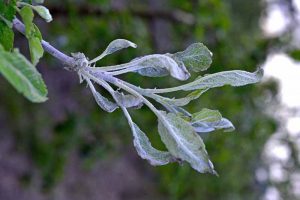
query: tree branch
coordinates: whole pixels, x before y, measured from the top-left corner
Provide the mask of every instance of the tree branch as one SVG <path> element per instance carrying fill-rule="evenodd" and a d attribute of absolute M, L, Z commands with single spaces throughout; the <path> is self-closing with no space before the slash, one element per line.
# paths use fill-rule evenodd
<path fill-rule="evenodd" d="M 71 68 L 74 68 L 76 65 L 76 61 L 74 58 L 67 55 L 63 53 L 51 45 L 47 42 L 43 40 L 42 39 L 41 43 L 43 47 L 43 49 L 54 57 L 61 61 L 64 64 Z M 24 35 L 25 35 L 25 28 L 24 24 L 18 19 L 16 17 L 13 21 L 13 27 L 18 31 Z"/>

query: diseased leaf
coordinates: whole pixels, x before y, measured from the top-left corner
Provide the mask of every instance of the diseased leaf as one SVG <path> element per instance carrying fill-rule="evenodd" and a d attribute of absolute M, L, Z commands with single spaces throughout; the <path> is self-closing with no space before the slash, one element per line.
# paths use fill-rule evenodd
<path fill-rule="evenodd" d="M 195 43 L 191 45 L 187 48 L 187 49 L 181 52 L 178 52 L 174 54 L 169 54 L 172 58 L 178 62 L 183 62 L 186 67 L 191 70 L 197 72 L 203 71 L 208 69 L 210 66 L 212 62 L 212 54 L 206 46 L 201 43 Z"/>
<path fill-rule="evenodd" d="M 170 105 L 168 105 L 164 104 L 165 108 L 170 112 L 175 114 L 181 118 L 188 122 L 190 122 L 192 116 L 188 111 L 181 107 Z"/>
<path fill-rule="evenodd" d="M 39 62 L 39 60 L 43 55 L 44 51 L 42 46 L 41 43 L 42 37 L 40 32 L 37 26 L 32 22 L 33 20 L 34 15 L 32 10 L 30 6 L 25 6 L 21 9 L 20 14 L 21 16 L 25 25 L 25 35 L 29 42 L 29 46 L 32 63 L 35 65 Z"/>
<path fill-rule="evenodd" d="M 184 120 L 172 113 L 167 114 L 163 112 L 160 112 L 161 114 L 159 118 L 159 122 L 158 129 L 162 140 L 171 154 L 176 158 L 180 159 L 189 163 L 193 168 L 199 172 L 203 173 L 208 172 L 216 174 L 213 165 L 209 159 L 205 146 L 200 136 L 196 134 L 193 128 L 188 122 Z"/>
<path fill-rule="evenodd" d="M 245 71 L 237 70 L 221 72 L 205 76 L 191 83 L 187 84 L 181 87 L 185 88 L 182 90 L 193 90 L 207 88 L 212 88 L 224 86 L 224 85 L 239 86 L 256 83 L 260 81 L 262 77 L 263 73 L 263 69 L 259 69 L 259 70 L 253 73 Z"/>
<path fill-rule="evenodd" d="M 9 23 L 12 22 L 13 19 L 15 15 L 16 10 L 15 9 L 16 5 L 16 1 L 14 0 L 12 0 L 7 2 L 5 1 L 0 1 L 0 16 L 1 14 L 0 23 L 0 46 L 1 44 L 4 48 L 4 49 L 9 51 L 12 50 L 13 46 L 14 38 L 14 33 Z"/>
<path fill-rule="evenodd" d="M 161 151 L 154 148 L 152 146 L 148 138 L 144 132 L 142 132 L 136 124 L 133 124 L 132 130 L 134 137 L 134 145 L 138 153 L 143 159 L 147 159 L 150 163 L 152 165 L 164 165 L 174 161 L 172 160 L 174 160 L 171 154 L 168 152 Z"/>
<path fill-rule="evenodd" d="M 165 104 L 169 104 L 175 106 L 184 106 L 190 103 L 190 101 L 194 100 L 198 98 L 209 89 L 198 89 L 200 90 L 196 90 L 190 93 L 185 97 L 181 98 L 169 98 L 154 94 L 151 94 L 148 96 L 159 102 Z"/>
<path fill-rule="evenodd" d="M 129 62 L 129 68 L 135 69 L 135 71 L 144 76 L 154 77 L 158 77 L 165 76 L 169 74 L 173 77 L 179 80 L 187 80 L 190 76 L 189 72 L 188 72 L 183 64 L 179 64 L 179 65 L 171 58 L 167 56 L 163 55 L 154 54 L 154 55 L 145 56 L 136 60 L 133 61 L 131 65 Z"/>
<path fill-rule="evenodd" d="M 126 108 L 122 107 L 121 107 L 127 119 L 132 131 L 134 139 L 134 145 L 140 157 L 149 161 L 151 165 L 156 165 L 154 166 L 160 165 L 164 165 L 174 161 L 175 160 L 171 155 L 169 152 L 162 151 L 158 150 L 153 147 L 152 147 L 151 143 L 145 133 L 142 131 L 140 129 L 132 120 Z"/>
<path fill-rule="evenodd" d="M 184 91 L 188 91 L 200 89 L 206 89 L 224 86 L 224 85 L 239 86 L 256 83 L 260 81 L 263 75 L 263 69 L 259 68 L 256 72 L 251 73 L 246 71 L 238 70 L 219 72 L 214 74 L 210 74 L 203 77 L 197 79 L 192 82 L 176 87 L 171 88 L 159 89 L 146 89 L 144 90 L 148 92 L 159 93 L 165 93 L 177 91 L 182 90 Z"/>
<path fill-rule="evenodd" d="M 32 102 L 43 102 L 47 100 L 47 89 L 40 74 L 31 63 L 27 61 L 27 59 L 16 50 L 12 52 L 8 52 L 4 50 L 4 49 L 0 44 L 0 71 L 3 75 L 17 90 L 17 91 L 21 93 Z"/>
<path fill-rule="evenodd" d="M 96 102 L 99 106 L 99 107 L 105 111 L 109 112 L 110 113 L 114 111 L 114 110 L 118 108 L 118 105 L 115 103 L 109 100 L 105 97 L 100 94 L 100 93 L 96 91 L 95 87 L 93 85 L 90 80 L 87 80 L 87 82 L 91 90 Z"/>
<path fill-rule="evenodd" d="M 49 11 L 46 7 L 39 5 L 37 6 L 32 6 L 33 9 L 44 19 L 45 19 L 45 21 L 49 23 L 50 22 L 52 21 L 52 17 Z"/>
<path fill-rule="evenodd" d="M 141 100 L 140 98 L 133 96 L 135 95 L 127 94 L 126 95 L 124 94 L 119 92 L 115 92 L 115 97 L 117 101 L 118 104 L 125 107 L 126 108 L 137 108 L 137 109 L 141 107 L 143 104 L 142 98 Z"/>
<path fill-rule="evenodd" d="M 130 72 L 136 72 L 144 76 L 155 77 L 160 77 L 165 76 L 170 74 L 173 77 L 179 80 L 185 80 L 189 78 L 190 76 L 189 72 L 188 72 L 183 64 L 178 65 L 173 59 L 168 56 L 159 54 L 152 54 L 154 55 L 149 55 L 137 58 L 128 63 L 120 65 L 112 71 L 108 72 L 109 74 L 114 75 L 118 75 Z M 98 70 L 102 71 L 101 67 L 100 69 L 95 69 L 96 71 Z M 104 67 L 102 68 L 106 68 L 108 67 Z"/>
<path fill-rule="evenodd" d="M 225 132 L 233 131 L 235 129 L 232 123 L 227 119 L 222 117 L 222 116 L 219 111 L 215 110 L 212 110 L 204 108 L 199 112 L 196 113 L 192 115 L 192 118 L 191 123 L 194 128 L 195 131 L 199 133 L 205 133 L 214 131 L 220 129 L 224 129 Z"/>
<path fill-rule="evenodd" d="M 90 61 L 90 63 L 94 63 L 106 56 L 122 49 L 130 47 L 136 48 L 137 46 L 137 45 L 130 41 L 123 39 L 117 39 L 115 40 L 114 40 L 110 43 L 102 54 Z"/>

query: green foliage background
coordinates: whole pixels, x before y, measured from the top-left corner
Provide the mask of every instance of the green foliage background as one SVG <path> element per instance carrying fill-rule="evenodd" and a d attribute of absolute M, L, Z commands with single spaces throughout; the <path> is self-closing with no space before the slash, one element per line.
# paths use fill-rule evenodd
<path fill-rule="evenodd" d="M 265 60 L 268 43 L 261 35 L 258 24 L 262 9 L 258 0 L 230 0 L 226 1 L 212 0 L 198 0 L 184 1 L 180 0 L 148 1 L 135 0 L 121 1 L 95 0 L 74 0 L 62 1 L 55 0 L 44 2 L 55 18 L 49 25 L 40 20 L 36 21 L 45 39 L 64 52 L 84 52 L 90 59 L 96 56 L 115 38 L 125 38 L 138 44 L 138 50 L 131 49 L 109 56 L 99 63 L 105 65 L 126 62 L 137 56 L 154 53 L 179 51 L 185 49 L 191 43 L 202 41 L 213 53 L 213 64 L 207 73 L 236 69 L 253 71 Z M 30 156 L 36 168 L 24 175 L 21 180 L 26 183 L 24 187 L 31 184 L 32 175 L 36 169 L 42 177 L 42 190 L 49 193 L 64 177 L 65 166 L 74 151 L 81 159 L 81 165 L 89 170 L 100 160 L 121 159 L 127 151 L 137 157 L 136 153 L 133 149 L 132 138 L 129 127 L 120 111 L 110 114 L 105 113 L 98 108 L 91 95 L 84 85 L 79 85 L 77 76 L 62 69 L 63 66 L 54 59 L 47 55 L 38 66 L 49 88 L 49 100 L 43 104 L 32 104 L 16 92 L 12 88 L 4 79 L 0 77 L 0 115 L 5 116 L 3 122 L 8 130 L 0 134 L 13 134 L 17 150 Z M 147 181 L 154 184 L 156 195 L 165 199 L 257 199 L 264 189 L 255 180 L 255 169 L 260 163 L 260 154 L 264 143 L 276 127 L 275 122 L 264 113 L 267 102 L 266 95 L 276 96 L 276 87 L 275 83 L 262 83 L 240 88 L 225 87 L 211 90 L 190 105 L 189 110 L 199 110 L 203 108 L 217 109 L 236 126 L 236 131 L 232 133 L 214 132 L 204 138 L 210 156 L 220 177 L 215 177 L 208 174 L 199 174 L 186 165 L 180 166 L 175 164 L 159 167 L 152 167 L 144 160 L 137 158 L 135 164 L 141 167 Z M 132 112 L 135 120 L 148 134 L 156 147 L 164 148 L 155 129 L 157 123 L 155 118 L 146 108 Z M 131 73 L 123 77 L 135 83 L 148 87 L 174 85 L 179 83 L 170 78 L 145 78 Z M 179 21 L 172 16 L 178 11 L 186 13 L 192 18 L 188 23 Z M 22 52 L 27 52 L 26 45 L 22 37 L 18 37 L 15 42 Z"/>

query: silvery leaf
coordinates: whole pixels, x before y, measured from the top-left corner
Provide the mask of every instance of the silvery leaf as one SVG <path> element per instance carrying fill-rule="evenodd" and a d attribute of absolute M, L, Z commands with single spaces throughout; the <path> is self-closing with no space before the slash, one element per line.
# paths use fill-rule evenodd
<path fill-rule="evenodd" d="M 253 73 L 239 70 L 227 71 L 208 75 L 196 80 L 195 81 L 185 85 L 181 86 L 184 90 L 192 90 L 208 88 L 212 88 L 224 86 L 224 85 L 239 86 L 256 83 L 260 81 L 262 77 L 263 71 L 262 69 L 259 70 Z"/>
<path fill-rule="evenodd" d="M 194 100 L 198 98 L 209 89 L 199 89 L 201 90 L 196 90 L 190 93 L 185 97 L 181 98 L 169 98 L 154 94 L 148 96 L 150 97 L 157 101 L 161 103 L 165 103 L 176 106 L 184 106 L 190 103 L 190 101 Z"/>
<path fill-rule="evenodd" d="M 244 85 L 256 83 L 260 81 L 263 75 L 263 69 L 260 69 L 253 73 L 249 72 L 240 70 L 226 71 L 213 74 L 210 74 L 203 77 L 197 79 L 192 82 L 176 87 L 171 88 L 159 89 L 145 89 L 146 92 L 161 93 L 165 93 L 172 92 L 180 90 L 188 91 L 192 90 L 203 89 L 219 87 L 226 85 L 237 86 L 242 86 Z"/>
<path fill-rule="evenodd" d="M 127 110 L 123 107 L 124 108 L 121 107 L 127 119 L 132 131 L 134 139 L 134 145 L 140 157 L 149 161 L 151 165 L 156 165 L 154 166 L 160 165 L 164 165 L 174 161 L 175 160 L 171 155 L 169 152 L 162 151 L 158 150 L 153 147 L 152 146 L 149 140 L 149 139 L 144 132 L 140 130 L 140 129 L 132 120 Z"/>
<path fill-rule="evenodd" d="M 227 119 L 225 118 L 221 118 L 221 120 L 213 122 L 196 122 L 192 123 L 192 125 L 197 133 L 206 133 L 221 129 L 223 129 L 225 133 L 226 132 L 230 132 L 235 130 L 235 128 L 233 124 Z"/>
<path fill-rule="evenodd" d="M 162 140 L 166 146 L 169 151 L 174 157 L 187 162 L 197 171 L 202 173 L 209 172 L 215 174 L 214 168 L 212 163 L 209 159 L 205 146 L 200 136 L 195 132 L 193 128 L 189 123 L 178 116 L 176 114 L 172 113 L 167 114 L 163 112 L 160 112 L 159 119 L 158 129 Z"/>
<path fill-rule="evenodd" d="M 134 67 L 138 73 L 144 76 L 154 77 L 158 77 L 165 76 L 169 74 L 173 77 L 179 80 L 187 80 L 190 76 L 189 72 L 188 72 L 183 64 L 179 64 L 177 63 L 171 58 L 167 56 L 163 55 L 148 55 L 150 56 L 145 56 L 137 60 L 133 61 L 134 63 Z"/>
<path fill-rule="evenodd" d="M 90 88 L 95 99 L 95 100 L 99 106 L 101 108 L 105 111 L 110 112 L 110 113 L 114 111 L 114 110 L 118 108 L 118 105 L 115 103 L 109 100 L 105 97 L 100 94 L 100 93 L 96 91 L 93 85 L 90 81 L 91 80 L 87 80 L 87 82 Z"/>
<path fill-rule="evenodd" d="M 115 92 L 115 97 L 118 104 L 127 108 L 140 108 L 143 104 L 143 102 L 141 98 L 135 96 L 130 94 L 126 94 L 126 95 L 124 94 L 119 92 Z"/>
<path fill-rule="evenodd" d="M 183 62 L 186 67 L 191 70 L 197 72 L 203 71 L 209 68 L 212 62 L 212 54 L 206 46 L 201 43 L 195 43 L 191 45 L 190 45 L 187 49 L 181 52 L 178 52 L 174 54 L 168 54 L 177 61 L 179 61 Z"/>
<path fill-rule="evenodd" d="M 224 129 L 225 132 L 233 131 L 235 129 L 233 124 L 227 119 L 222 117 L 222 115 L 216 110 L 212 110 L 204 108 L 199 112 L 196 113 L 192 115 L 192 118 L 191 123 L 194 128 L 195 131 L 199 133 L 205 133 L 214 131 L 220 129 Z"/>
<path fill-rule="evenodd" d="M 117 39 L 115 40 L 114 40 L 110 43 L 102 54 L 90 61 L 90 63 L 94 63 L 106 56 L 122 49 L 130 47 L 136 48 L 137 46 L 137 45 L 130 41 L 123 39 Z"/>

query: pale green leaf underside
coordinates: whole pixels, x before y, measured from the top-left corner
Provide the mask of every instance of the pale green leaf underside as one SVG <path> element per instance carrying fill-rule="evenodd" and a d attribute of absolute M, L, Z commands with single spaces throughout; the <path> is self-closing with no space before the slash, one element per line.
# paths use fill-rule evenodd
<path fill-rule="evenodd" d="M 47 89 L 40 74 L 30 62 L 22 55 L 17 51 L 10 52 L 6 52 L 0 44 L 0 71 L 3 76 L 21 93 L 32 102 L 43 102 L 47 100 Z"/>

